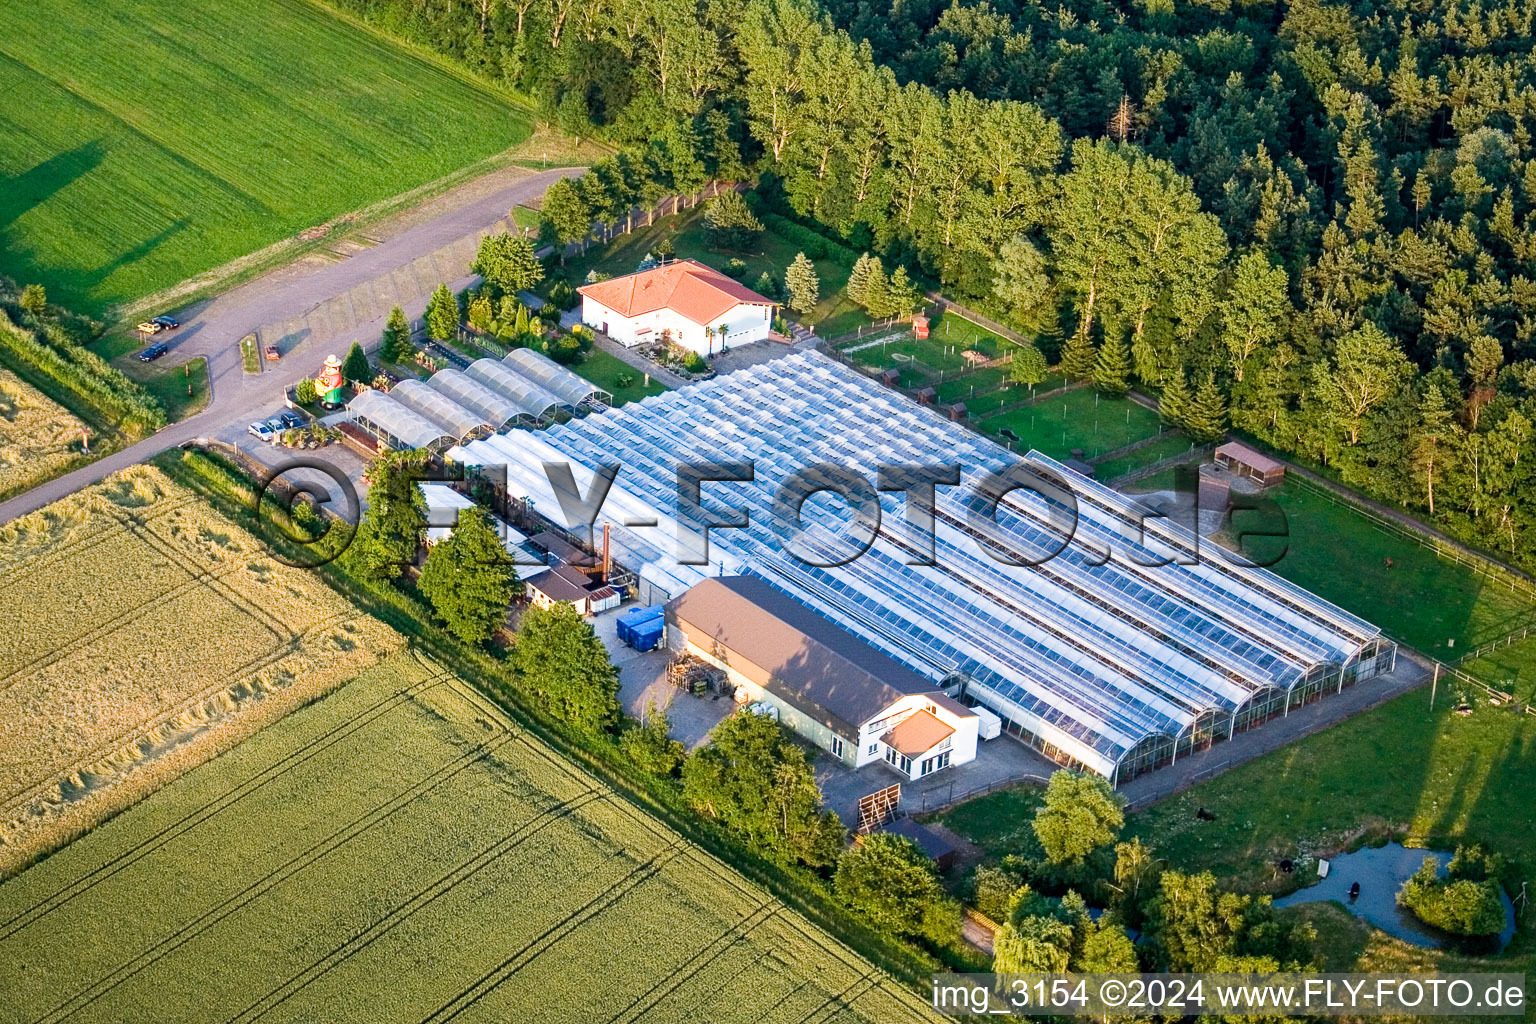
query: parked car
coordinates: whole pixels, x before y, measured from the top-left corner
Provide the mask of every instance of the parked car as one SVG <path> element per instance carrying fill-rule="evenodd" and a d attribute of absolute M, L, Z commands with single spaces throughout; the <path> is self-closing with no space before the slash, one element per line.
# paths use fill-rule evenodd
<path fill-rule="evenodd" d="M 146 362 L 150 362 L 158 358 L 163 355 L 169 350 L 169 346 L 163 343 L 156 343 L 145 348 L 139 355 L 140 360 Z"/>
<path fill-rule="evenodd" d="M 268 345 L 265 350 L 265 356 L 268 361 L 278 361 L 280 357 L 280 352 L 277 346 L 273 345 Z"/>
<path fill-rule="evenodd" d="M 167 328 L 165 326 L 154 321 L 149 321 L 141 322 L 136 325 L 136 330 L 144 334 L 153 335 Z"/>
<path fill-rule="evenodd" d="M 269 421 L 258 421 L 250 424 L 248 428 L 248 432 L 264 442 L 269 442 L 273 440 L 275 432 Z"/>
<path fill-rule="evenodd" d="M 179 321 L 168 315 L 163 315 L 152 318 L 148 323 L 157 324 L 162 328 L 168 330 L 172 330 L 177 328 L 181 325 Z"/>
<path fill-rule="evenodd" d="M 304 419 L 291 410 L 286 410 L 279 413 L 276 418 L 282 425 L 283 429 L 300 429 L 306 425 Z"/>

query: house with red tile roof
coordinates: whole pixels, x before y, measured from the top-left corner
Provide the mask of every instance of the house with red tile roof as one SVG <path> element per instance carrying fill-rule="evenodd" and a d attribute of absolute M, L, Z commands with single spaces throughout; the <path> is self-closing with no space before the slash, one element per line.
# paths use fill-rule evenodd
<path fill-rule="evenodd" d="M 688 258 L 639 272 L 580 287 L 583 322 L 628 347 L 659 342 L 664 333 L 677 344 L 706 356 L 768 338 L 776 303 L 722 273 Z"/>

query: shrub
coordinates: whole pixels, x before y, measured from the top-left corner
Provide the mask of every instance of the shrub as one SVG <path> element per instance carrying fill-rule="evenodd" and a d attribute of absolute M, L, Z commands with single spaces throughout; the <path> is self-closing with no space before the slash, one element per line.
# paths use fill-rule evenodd
<path fill-rule="evenodd" d="M 548 299 L 550 304 L 563 311 L 574 308 L 577 303 L 579 296 L 569 283 L 562 279 L 553 283 L 549 289 Z"/>
<path fill-rule="evenodd" d="M 544 353 L 557 362 L 564 364 L 576 362 L 584 350 L 580 338 L 572 335 L 560 335 L 548 338 L 544 342 L 543 347 Z"/>
<path fill-rule="evenodd" d="M 738 258 L 732 258 L 727 264 L 724 271 L 728 276 L 739 280 L 744 277 L 747 270 L 746 262 Z"/>
<path fill-rule="evenodd" d="M 317 390 L 313 379 L 307 377 L 300 380 L 295 387 L 295 400 L 302 405 L 314 404 L 318 397 Z"/>
<path fill-rule="evenodd" d="M 684 359 L 684 368 L 691 373 L 702 373 L 708 371 L 708 364 L 704 357 L 698 353 L 690 351 Z"/>
<path fill-rule="evenodd" d="M 5 363 L 26 368 L 32 375 L 45 378 L 77 401 L 63 401 L 66 406 L 83 405 L 103 419 L 113 422 L 129 435 L 143 436 L 162 428 L 168 422 L 163 407 L 139 385 L 75 340 L 67 329 L 53 322 L 45 323 L 38 332 L 14 325 L 4 312 L 0 310 L 0 355 Z"/>
<path fill-rule="evenodd" d="M 1426 857 L 1420 869 L 1405 882 L 1397 897 L 1398 903 L 1410 910 L 1424 923 L 1456 935 L 1483 936 L 1500 933 L 1505 925 L 1505 915 L 1499 883 L 1489 872 L 1490 861 L 1477 846 L 1468 849 L 1458 848 L 1445 879 L 1439 877 L 1438 865 L 1434 857 Z M 1495 858 L 1490 864 L 1496 869 L 1502 866 Z"/>

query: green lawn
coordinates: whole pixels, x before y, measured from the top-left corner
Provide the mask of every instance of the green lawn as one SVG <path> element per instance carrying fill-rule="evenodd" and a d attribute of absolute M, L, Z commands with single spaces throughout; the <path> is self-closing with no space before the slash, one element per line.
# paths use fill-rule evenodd
<path fill-rule="evenodd" d="M 142 296 L 347 212 L 430 181 L 508 147 L 529 134 L 529 116 L 503 97 L 301 0 L 267 0 L 257 6 L 193 0 L 178 4 L 125 0 L 106 5 L 82 0 L 56 0 L 45 7 L 0 4 L 0 92 L 11 100 L 0 108 L 0 274 L 45 284 L 54 300 L 90 313 Z"/>
<path fill-rule="evenodd" d="M 1450 660 L 1480 644 L 1499 638 L 1536 618 L 1536 598 L 1436 555 L 1432 550 L 1379 527 L 1359 513 L 1293 482 L 1272 492 L 1284 514 L 1289 535 L 1284 554 L 1273 567 L 1281 575 L 1383 627 L 1390 634 L 1437 658 Z M 1526 661 L 1524 683 L 1536 686 L 1536 658 Z M 1249 548 L 1254 554 L 1275 555 L 1252 540 Z"/>
<path fill-rule="evenodd" d="M 1025 452 L 1032 448 L 1057 459 L 1068 458 L 1073 448 L 1082 448 L 1086 456 L 1091 457 L 1157 434 L 1161 428 L 1157 414 L 1127 399 L 1113 399 L 1102 396 L 1090 388 L 1080 388 L 983 420 L 980 424 L 981 431 L 1000 436 L 1001 429 L 1010 429 L 1019 437 L 1014 450 Z"/>
<path fill-rule="evenodd" d="M 1171 434 L 1133 452 L 1095 464 L 1095 478 L 1101 481 L 1108 482 L 1134 470 L 1191 450 L 1194 445 L 1190 439 L 1182 434 Z"/>
<path fill-rule="evenodd" d="M 1524 798 L 1536 785 L 1536 717 L 1482 704 L 1468 716 L 1455 713 L 1446 687 L 1440 687 L 1435 711 L 1429 708 L 1430 690 L 1414 692 L 1229 772 L 1131 817 L 1129 830 L 1149 842 L 1172 864 L 1209 869 L 1256 884 L 1269 878 L 1268 865 L 1282 857 L 1338 847 L 1371 827 L 1403 828 L 1412 839 L 1440 846 L 1473 840 L 1511 856 L 1527 870 L 1536 867 L 1536 818 L 1527 811 Z M 1194 812 L 1202 805 L 1216 814 L 1216 821 L 1200 821 Z"/>
<path fill-rule="evenodd" d="M 142 383 L 152 396 L 161 401 L 171 422 L 184 419 L 203 410 L 209 401 L 209 383 L 206 358 L 200 356 L 179 365 L 169 365 L 161 363 L 144 364 L 135 357 L 119 364 L 127 376 Z"/>
<path fill-rule="evenodd" d="M 615 407 L 624 405 L 629 402 L 663 393 L 669 389 L 663 384 L 653 379 L 648 384 L 644 383 L 644 373 L 640 371 L 607 352 L 593 349 L 582 362 L 572 367 L 578 373 L 612 393 Z M 627 385 L 620 385 L 619 377 L 629 377 L 632 381 Z"/>

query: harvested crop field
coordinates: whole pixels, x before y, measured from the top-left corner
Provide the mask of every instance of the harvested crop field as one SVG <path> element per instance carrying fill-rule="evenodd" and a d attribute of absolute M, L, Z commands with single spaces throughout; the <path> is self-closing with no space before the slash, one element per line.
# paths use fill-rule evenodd
<path fill-rule="evenodd" d="M 0 1021 L 156 1022 L 539 1021 L 881 1022 L 931 1020 L 920 1001 L 782 904 L 520 730 L 470 689 L 418 655 L 402 652 L 189 774 L 0 888 Z"/>
<path fill-rule="evenodd" d="M 405 644 L 394 631 L 358 611 L 309 573 L 274 562 L 260 543 L 155 469 L 138 466 L 0 529 L 0 715 L 6 741 L 0 745 L 0 878 L 291 710 L 339 685 Z"/>
<path fill-rule="evenodd" d="M 52 478 L 83 458 L 79 449 L 84 424 L 75 416 L 9 371 L 0 367 L 0 498 L 25 490 L 44 480 Z"/>

